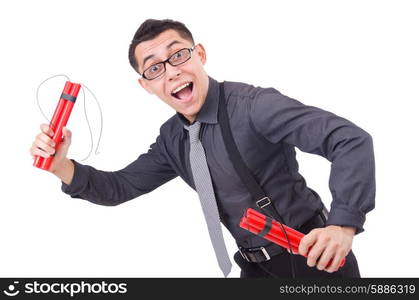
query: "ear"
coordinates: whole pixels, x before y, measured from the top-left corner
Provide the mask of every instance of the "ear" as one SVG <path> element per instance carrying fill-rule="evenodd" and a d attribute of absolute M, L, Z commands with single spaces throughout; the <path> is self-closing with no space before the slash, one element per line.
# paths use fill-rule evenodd
<path fill-rule="evenodd" d="M 200 58 L 201 63 L 204 65 L 205 65 L 206 61 L 206 53 L 205 49 L 203 45 L 199 43 L 195 47 L 196 52 L 197 50 L 198 55 Z"/>
<path fill-rule="evenodd" d="M 148 83 L 143 78 L 139 78 L 138 81 L 141 86 L 150 94 L 154 94 L 153 93 L 149 86 L 148 87 Z"/>

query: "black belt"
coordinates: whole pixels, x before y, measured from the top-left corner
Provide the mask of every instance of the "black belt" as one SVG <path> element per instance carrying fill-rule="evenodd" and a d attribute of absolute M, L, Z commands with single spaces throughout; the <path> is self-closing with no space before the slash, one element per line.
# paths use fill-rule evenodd
<path fill-rule="evenodd" d="M 246 261 L 250 262 L 259 263 L 264 262 L 270 260 L 273 256 L 281 254 L 288 250 L 274 243 L 271 243 L 267 245 L 262 247 L 249 248 L 239 247 L 239 251 L 241 255 Z M 324 209 L 322 212 L 317 214 L 309 220 L 302 225 L 298 230 L 305 234 L 309 233 L 312 229 L 317 228 L 323 227 L 327 219 L 327 211 Z"/>

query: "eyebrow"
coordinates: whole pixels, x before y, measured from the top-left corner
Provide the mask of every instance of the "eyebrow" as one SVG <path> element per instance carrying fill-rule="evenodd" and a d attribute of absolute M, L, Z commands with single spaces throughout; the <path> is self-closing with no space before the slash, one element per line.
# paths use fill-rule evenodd
<path fill-rule="evenodd" d="M 169 49 L 174 45 L 182 42 L 175 40 L 173 41 L 166 46 L 166 49 Z M 143 62 L 143 66 L 145 66 L 146 61 L 154 57 L 156 55 L 152 54 L 144 58 Z"/>

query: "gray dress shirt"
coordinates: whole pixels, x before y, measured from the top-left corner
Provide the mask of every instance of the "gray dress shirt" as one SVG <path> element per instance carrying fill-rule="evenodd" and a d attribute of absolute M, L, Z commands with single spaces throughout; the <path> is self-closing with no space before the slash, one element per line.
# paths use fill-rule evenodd
<path fill-rule="evenodd" d="M 319 195 L 307 186 L 305 180 L 299 172 L 296 158 L 295 147 L 305 152 L 321 155 L 331 162 L 331 171 L 329 184 L 333 199 L 327 224 L 350 226 L 357 227 L 357 233 L 362 232 L 366 213 L 374 208 L 375 198 L 375 168 L 372 138 L 368 133 L 347 120 L 334 114 L 318 108 L 305 105 L 284 95 L 272 88 L 262 88 L 238 82 L 225 82 L 225 89 L 227 108 L 233 135 L 244 160 L 264 190 L 268 194 L 287 225 L 297 228 L 313 216 L 322 205 Z M 62 190 L 74 198 L 81 198 L 100 205 L 117 205 L 147 193 L 179 175 L 191 188 L 195 189 L 189 161 L 189 145 L 188 134 L 183 125 L 189 124 L 181 114 L 177 113 L 161 126 L 159 135 L 148 151 L 124 168 L 115 172 L 102 171 L 75 161 L 75 173 L 70 185 L 62 184 Z M 240 219 L 247 207 L 256 208 L 255 203 L 233 168 L 224 145 L 217 116 L 219 101 L 219 83 L 209 76 L 209 90 L 205 101 L 196 119 L 202 123 L 200 137 L 205 150 L 222 222 L 235 238 L 238 245 L 245 247 L 267 245 L 267 241 L 239 227 Z"/>

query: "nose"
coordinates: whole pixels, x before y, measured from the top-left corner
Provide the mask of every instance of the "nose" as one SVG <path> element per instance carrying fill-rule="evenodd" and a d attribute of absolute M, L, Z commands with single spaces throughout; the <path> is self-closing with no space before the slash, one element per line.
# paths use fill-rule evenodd
<path fill-rule="evenodd" d="M 177 67 L 179 66 L 173 66 L 168 63 L 166 65 L 166 75 L 169 81 L 173 80 L 181 74 L 181 70 Z"/>

